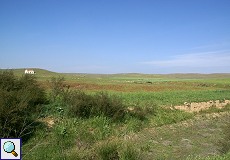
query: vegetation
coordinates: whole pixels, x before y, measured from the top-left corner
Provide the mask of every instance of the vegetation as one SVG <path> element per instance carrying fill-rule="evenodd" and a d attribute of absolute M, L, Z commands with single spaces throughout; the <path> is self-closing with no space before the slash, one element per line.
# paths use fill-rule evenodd
<path fill-rule="evenodd" d="M 19 137 L 23 138 L 27 135 L 31 133 L 35 126 L 35 122 L 36 114 L 38 115 L 40 105 L 45 103 L 46 99 L 45 97 L 44 90 L 39 87 L 34 77 L 27 75 L 23 76 L 20 78 L 15 77 L 12 72 L 5 71 L 0 74 L 0 129 L 1 127 L 0 133 L 0 137 Z"/>
<path fill-rule="evenodd" d="M 81 91 L 74 91 L 70 93 L 69 94 L 68 98 L 65 99 L 66 104 L 69 105 L 69 114 L 73 116 L 74 117 L 75 116 L 85 118 L 100 116 L 105 116 L 112 119 L 117 120 L 122 119 L 124 114 L 124 106 L 119 98 L 114 96 L 110 96 L 106 93 L 102 92 L 100 92 L 95 95 L 88 95 L 85 93 Z"/>
<path fill-rule="evenodd" d="M 173 105 L 180 105 L 186 102 L 199 102 L 213 100 L 219 100 L 230 99 L 230 87 L 229 75 L 221 75 L 221 79 L 216 75 L 143 75 L 139 74 L 115 75 L 60 74 L 39 70 L 36 75 L 23 75 L 17 70 L 15 74 L 11 71 L 3 71 L 0 75 L 0 124 L 2 129 L 0 132 L 1 137 L 23 137 L 23 159 L 119 159 L 123 160 L 148 159 L 194 159 L 217 160 L 230 158 L 229 134 L 230 110 L 229 105 L 220 109 L 214 107 L 197 113 L 189 113 L 182 111 L 173 109 Z"/>
<path fill-rule="evenodd" d="M 226 123 L 228 124 L 227 125 L 224 129 L 224 137 L 220 142 L 220 152 L 224 154 L 228 153 L 229 151 L 230 153 L 230 121 Z"/>

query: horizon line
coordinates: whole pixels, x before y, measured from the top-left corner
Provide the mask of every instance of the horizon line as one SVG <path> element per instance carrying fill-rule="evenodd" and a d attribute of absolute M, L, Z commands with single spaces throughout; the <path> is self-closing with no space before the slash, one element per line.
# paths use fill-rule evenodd
<path fill-rule="evenodd" d="M 44 70 L 50 72 L 65 74 L 93 74 L 91 75 L 96 74 L 106 75 L 119 74 L 137 74 L 154 75 L 162 75 L 179 74 L 198 74 L 203 75 L 201 74 L 205 75 L 218 74 L 230 74 L 230 72 L 213 72 L 209 73 L 193 72 L 180 72 L 164 73 L 149 73 L 133 72 L 129 72 L 107 73 L 94 73 L 78 72 L 59 72 L 46 69 L 42 68 L 30 67 L 23 67 L 21 68 L 0 68 L 0 70 L 16 70 L 33 69 Z"/>

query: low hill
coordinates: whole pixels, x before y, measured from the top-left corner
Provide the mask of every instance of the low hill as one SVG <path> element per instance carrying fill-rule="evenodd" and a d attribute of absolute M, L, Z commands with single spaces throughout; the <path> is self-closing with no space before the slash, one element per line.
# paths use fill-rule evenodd
<path fill-rule="evenodd" d="M 36 74 L 36 76 L 40 78 L 41 77 L 50 77 L 59 75 L 60 73 L 49 71 L 44 69 L 34 68 L 29 68 L 27 69 L 34 70 Z M 17 76 L 20 76 L 24 74 L 25 70 L 24 68 L 18 68 L 16 69 L 0 69 L 0 72 L 3 71 L 9 70 L 14 72 L 13 73 Z"/>
<path fill-rule="evenodd" d="M 177 79 L 209 79 L 216 78 L 220 79 L 225 78 L 230 78 L 230 73 L 217 73 L 207 74 L 191 73 L 187 73 L 159 74 L 152 74 L 132 73 L 128 73 L 108 74 L 99 74 L 79 73 L 63 73 L 53 72 L 48 70 L 36 68 L 28 68 L 34 70 L 36 73 L 37 77 L 43 77 L 62 76 L 66 77 L 65 76 L 69 77 L 76 76 L 92 78 L 99 78 L 97 77 L 106 78 L 115 78 L 113 77 L 122 78 L 122 77 L 129 78 L 158 78 Z M 8 70 L 12 70 L 14 73 L 14 74 L 19 76 L 23 74 L 24 74 L 25 68 L 18 68 L 16 69 L 0 69 L 0 71 Z"/>

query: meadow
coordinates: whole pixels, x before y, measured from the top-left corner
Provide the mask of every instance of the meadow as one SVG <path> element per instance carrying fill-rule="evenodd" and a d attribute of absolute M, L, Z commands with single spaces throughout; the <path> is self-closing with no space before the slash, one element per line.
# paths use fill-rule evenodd
<path fill-rule="evenodd" d="M 214 107 L 198 113 L 191 113 L 171 108 L 176 105 L 182 105 L 186 102 L 207 102 L 211 100 L 219 100 L 221 101 L 230 100 L 230 74 L 170 74 L 166 75 L 154 74 L 156 75 L 135 73 L 125 74 L 91 74 L 57 73 L 35 68 L 36 74 L 31 76 L 34 81 L 30 80 L 31 84 L 36 83 L 35 87 L 43 89 L 45 95 L 44 100 L 40 100 L 38 94 L 35 102 L 28 101 L 28 108 L 32 105 L 36 106 L 36 110 L 29 110 L 25 113 L 34 121 L 23 124 L 19 131 L 25 129 L 24 133 L 15 135 L 23 138 L 23 159 L 104 159 L 120 159 L 124 160 L 147 159 L 183 159 L 194 160 L 199 159 L 210 160 L 214 160 L 230 159 L 230 104 L 220 109 Z M 24 77 L 24 69 L 16 69 L 12 71 L 14 75 L 14 81 L 19 77 Z M 16 84 L 24 85 L 28 78 L 21 78 Z M 1 113 L 5 112 L 4 104 L 5 100 L 0 102 L 1 108 Z M 3 95 L 12 93 L 2 87 Z M 8 134 L 1 134 L 5 137 L 13 136 L 11 132 Z M 31 89 L 28 96 L 34 93 Z M 23 93 L 20 88 L 19 93 Z"/>

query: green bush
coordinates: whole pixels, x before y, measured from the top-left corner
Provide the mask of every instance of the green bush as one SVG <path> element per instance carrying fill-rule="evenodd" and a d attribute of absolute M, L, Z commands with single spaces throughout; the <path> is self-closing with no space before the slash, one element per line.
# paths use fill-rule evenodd
<path fill-rule="evenodd" d="M 46 101 L 45 97 L 45 93 L 43 89 L 39 87 L 34 77 L 30 75 L 25 75 L 19 78 L 14 75 L 12 71 L 5 71 L 0 74 L 0 129 L 1 127 L 0 133 L 0 137 L 22 137 L 27 135 L 33 131 L 35 120 L 34 114 L 39 112 L 39 108 L 38 106 Z"/>
<path fill-rule="evenodd" d="M 98 115 L 102 115 L 113 119 L 116 120 L 121 120 L 124 116 L 125 111 L 125 107 L 122 101 L 122 99 L 114 95 L 110 96 L 108 93 L 104 92 L 99 92 L 94 96 L 95 104 L 96 104 L 92 109 L 92 114 Z"/>
<path fill-rule="evenodd" d="M 65 81 L 64 77 L 52 77 L 50 81 L 49 82 L 51 89 L 51 91 L 49 95 L 49 98 L 51 102 L 55 102 L 58 101 L 63 100 L 64 97 L 65 99 L 65 93 L 67 93 L 69 88 L 69 86 L 65 85 L 64 82 Z M 67 90 L 66 88 L 67 86 Z"/>
<path fill-rule="evenodd" d="M 88 117 L 93 116 L 91 112 L 92 109 L 95 105 L 95 101 L 91 95 L 87 95 L 87 94 L 81 91 L 72 91 L 69 95 L 67 99 L 65 99 L 65 103 L 69 105 L 69 113 L 70 115 L 85 118 L 90 118 Z"/>
<path fill-rule="evenodd" d="M 104 92 L 100 92 L 94 95 L 89 95 L 82 91 L 72 91 L 71 93 L 70 91 L 68 98 L 65 99 L 65 103 L 70 106 L 69 107 L 69 115 L 85 118 L 93 117 L 98 116 L 104 116 L 110 118 L 114 120 L 119 120 L 123 118 L 125 109 L 121 99 L 115 96 L 111 96 Z"/>

